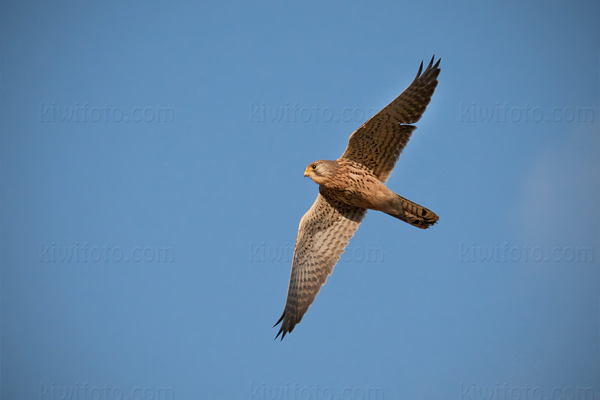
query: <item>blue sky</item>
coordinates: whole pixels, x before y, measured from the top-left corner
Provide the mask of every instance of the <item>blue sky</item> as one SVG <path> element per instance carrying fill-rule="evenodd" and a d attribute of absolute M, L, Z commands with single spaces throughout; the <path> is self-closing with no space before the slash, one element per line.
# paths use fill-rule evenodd
<path fill-rule="evenodd" d="M 0 6 L 0 127 L 1 399 L 273 399 L 442 399 L 537 399 L 600 398 L 600 160 L 600 35 L 598 2 L 535 1 L 531 2 L 311 2 L 235 3 L 38 1 L 4 1 Z M 308 162 L 341 156 L 350 133 L 410 84 L 421 61 L 442 57 L 439 87 L 387 185 L 395 191 L 437 212 L 440 222 L 424 232 L 383 214 L 370 211 L 337 267 L 300 325 L 281 343 L 272 326 L 283 310 L 298 221 L 315 199 L 318 186 L 301 176 Z"/>

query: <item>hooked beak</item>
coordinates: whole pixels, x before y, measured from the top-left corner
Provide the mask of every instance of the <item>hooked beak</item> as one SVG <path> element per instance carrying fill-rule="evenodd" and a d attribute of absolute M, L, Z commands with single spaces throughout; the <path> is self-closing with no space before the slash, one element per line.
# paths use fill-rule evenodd
<path fill-rule="evenodd" d="M 304 177 L 308 177 L 309 176 L 311 171 L 310 170 L 308 166 L 304 172 Z"/>

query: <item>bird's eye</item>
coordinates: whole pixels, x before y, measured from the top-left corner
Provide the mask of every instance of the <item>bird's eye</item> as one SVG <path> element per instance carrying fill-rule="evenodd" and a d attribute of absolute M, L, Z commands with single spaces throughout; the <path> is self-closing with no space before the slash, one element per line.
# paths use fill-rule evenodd
<path fill-rule="evenodd" d="M 315 170 L 316 168 L 316 164 L 312 164 L 311 167 L 312 170 Z"/>

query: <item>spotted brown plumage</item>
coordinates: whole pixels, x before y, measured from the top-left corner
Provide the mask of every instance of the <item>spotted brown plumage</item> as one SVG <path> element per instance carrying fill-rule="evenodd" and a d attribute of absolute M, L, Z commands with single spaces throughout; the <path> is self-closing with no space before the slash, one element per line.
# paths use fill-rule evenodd
<path fill-rule="evenodd" d="M 275 325 L 282 324 L 276 337 L 284 338 L 301 320 L 335 266 L 349 241 L 356 231 L 368 209 L 381 211 L 421 229 L 426 229 L 437 222 L 438 216 L 433 212 L 395 193 L 386 187 L 384 183 L 391 173 L 398 158 L 416 127 L 410 124 L 416 123 L 421 117 L 430 101 L 438 82 L 440 59 L 434 64 L 434 57 L 424 71 L 422 62 L 416 77 L 408 88 L 389 104 L 354 132 L 350 137 L 346 150 L 338 160 L 317 160 L 308 166 L 304 175 L 309 177 L 319 185 L 319 193 L 315 202 L 300 221 L 295 247 L 286 304 L 282 315 Z"/>
<path fill-rule="evenodd" d="M 440 72 L 439 66 L 441 59 L 433 66 L 434 57 L 421 75 L 423 64 L 422 62 L 416 77 L 409 87 L 390 103 L 355 131 L 350 137 L 348 146 L 341 158 L 355 161 L 366 166 L 385 183 L 395 164 L 416 126 L 408 125 L 418 122 L 430 101 L 438 82 L 437 78 Z"/>

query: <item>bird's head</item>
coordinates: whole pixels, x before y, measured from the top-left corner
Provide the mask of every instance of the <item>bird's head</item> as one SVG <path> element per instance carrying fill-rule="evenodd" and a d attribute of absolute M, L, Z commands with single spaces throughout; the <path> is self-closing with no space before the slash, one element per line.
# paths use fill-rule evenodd
<path fill-rule="evenodd" d="M 304 173 L 304 177 L 309 177 L 316 183 L 320 185 L 325 183 L 328 179 L 332 178 L 335 174 L 337 169 L 337 164 L 335 161 L 323 160 L 315 161 L 308 165 Z"/>

